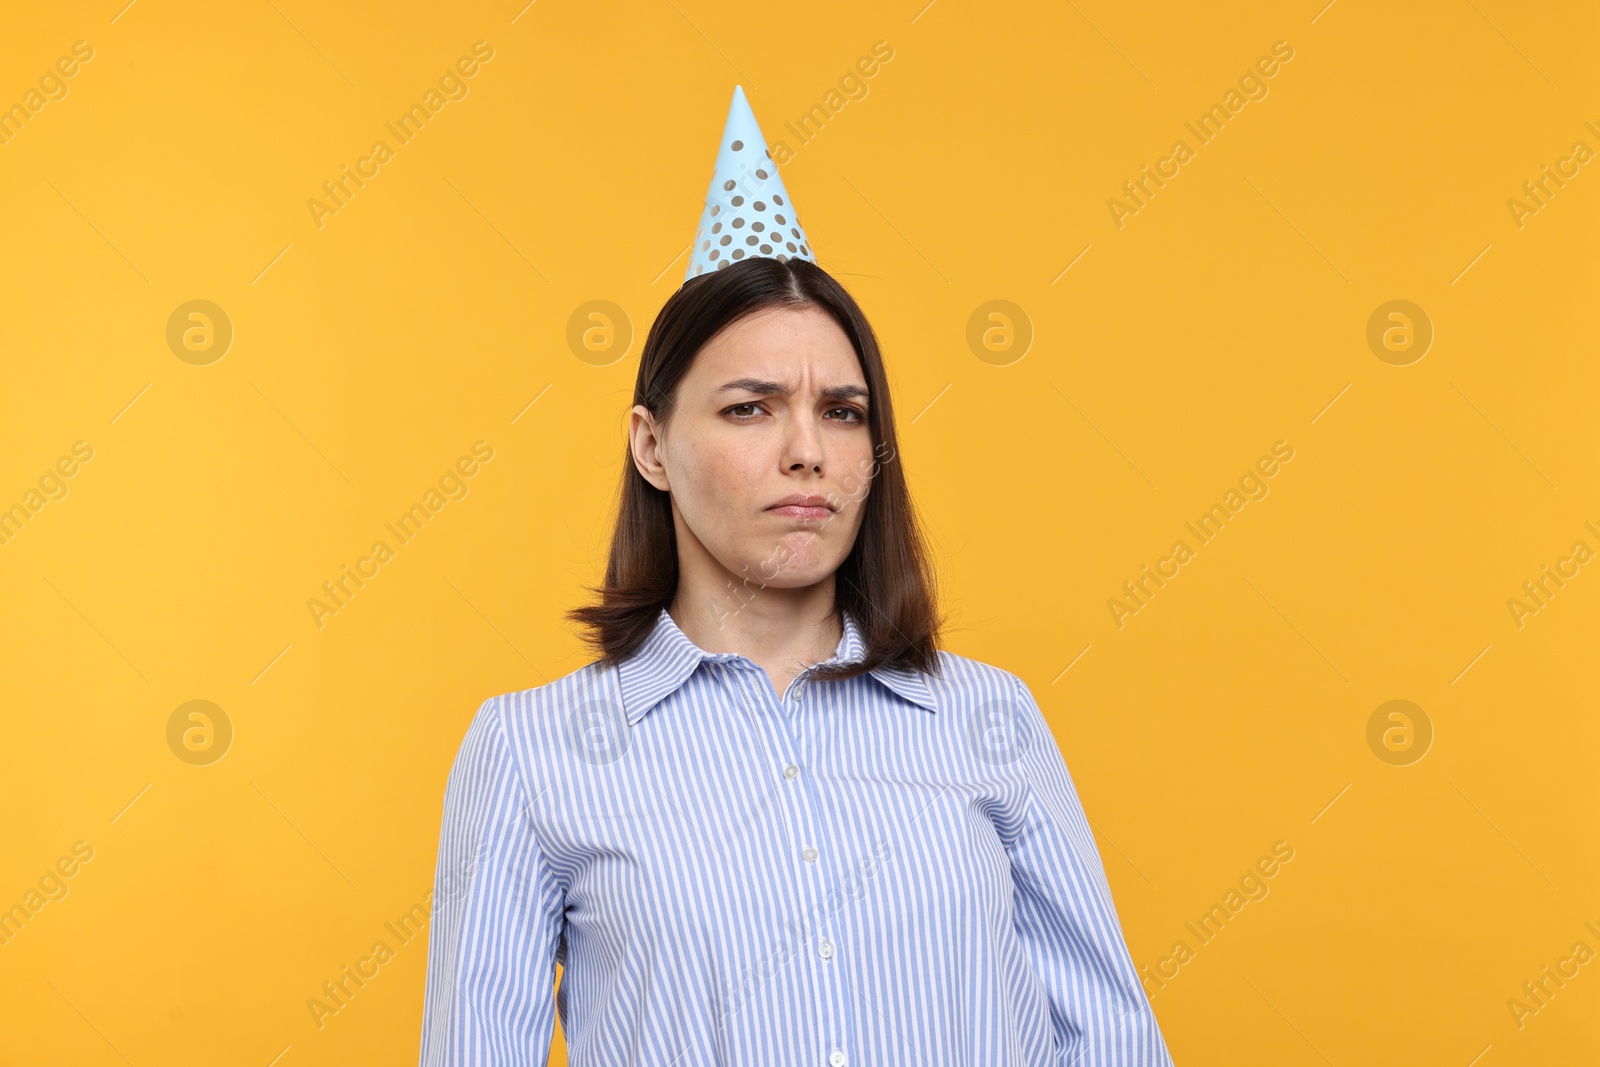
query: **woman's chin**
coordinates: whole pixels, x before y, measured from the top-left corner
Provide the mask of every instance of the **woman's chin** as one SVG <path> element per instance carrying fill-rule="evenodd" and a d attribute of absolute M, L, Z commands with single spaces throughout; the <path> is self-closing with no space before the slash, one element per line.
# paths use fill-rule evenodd
<path fill-rule="evenodd" d="M 796 531 L 796 535 L 780 538 L 770 551 L 755 557 L 745 572 L 769 588 L 804 588 L 824 580 L 836 571 L 843 559 L 818 553 L 815 539 L 804 531 Z"/>

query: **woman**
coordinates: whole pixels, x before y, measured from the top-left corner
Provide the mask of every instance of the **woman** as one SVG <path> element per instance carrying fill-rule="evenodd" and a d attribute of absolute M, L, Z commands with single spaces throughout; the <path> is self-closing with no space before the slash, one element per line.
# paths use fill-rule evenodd
<path fill-rule="evenodd" d="M 545 1064 L 558 1011 L 572 1064 L 997 1067 L 1170 1067 L 1171 1061 L 1123 940 L 1099 856 L 1069 773 L 1030 690 L 1014 673 L 936 648 L 940 621 L 898 451 L 887 379 L 875 335 L 853 298 L 816 263 L 741 88 L 736 88 L 684 283 L 657 315 L 640 356 L 620 507 L 600 602 L 574 611 L 599 657 L 551 684 L 488 699 L 471 722 L 447 782 L 431 925 L 421 1060 L 424 1067 Z"/>
<path fill-rule="evenodd" d="M 470 726 L 448 781 L 429 954 L 423 1065 L 545 1064 L 557 1009 L 573 1065 L 1157 1065 L 1171 1062 L 1124 943 L 1094 841 L 1064 762 L 1029 688 L 1014 673 L 937 649 L 933 597 L 898 452 L 887 381 L 875 337 L 855 302 L 830 276 L 805 259 L 751 258 L 686 282 L 659 313 L 640 358 L 623 495 L 601 603 L 578 611 L 602 657 L 551 684 L 486 700 Z M 559 993 L 551 998 L 555 963 L 565 965 Z"/>

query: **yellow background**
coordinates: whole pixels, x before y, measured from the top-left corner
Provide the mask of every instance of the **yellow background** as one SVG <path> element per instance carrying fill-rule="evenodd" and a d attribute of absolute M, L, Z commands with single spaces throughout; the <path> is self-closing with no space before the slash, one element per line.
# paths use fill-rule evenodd
<path fill-rule="evenodd" d="M 415 1061 L 427 948 L 413 940 L 319 1030 L 306 1004 L 431 889 L 444 778 L 469 719 L 486 696 L 554 680 L 587 660 L 560 616 L 600 576 L 639 344 L 656 310 L 680 282 L 733 86 L 743 83 L 768 137 L 796 149 L 783 174 L 822 262 L 856 293 L 884 340 L 912 486 L 936 543 L 956 651 L 1020 672 L 1045 706 L 1094 825 L 1135 963 L 1150 967 L 1279 840 L 1295 858 L 1152 998 L 1176 1063 L 1550 1065 L 1600 1060 L 1600 963 L 1590 962 L 1520 1028 L 1506 1002 L 1600 927 L 1593 657 L 1600 579 L 1592 562 L 1519 628 L 1506 603 L 1581 540 L 1600 550 L 1594 332 L 1598 175 L 1593 161 L 1520 228 L 1506 202 L 1600 127 L 1595 11 L 1582 5 L 1309 3 L 821 4 L 778 14 L 756 5 L 660 0 L 627 5 L 199 3 L 112 2 L 11 10 L 0 43 L 0 105 L 21 99 L 79 39 L 95 54 L 0 152 L 7 235 L 0 265 L 0 507 L 20 502 L 80 439 L 95 453 L 0 551 L 5 691 L 0 907 L 17 901 L 80 839 L 95 855 L 0 953 L 0 1063 L 305 1065 Z M 1280 439 L 1295 449 L 1270 486 L 1121 629 L 1106 605 Z M 319 629 L 306 605 L 481 439 L 494 449 L 468 487 Z M 307 205 L 481 39 L 495 56 L 320 229 Z M 1368 317 L 1394 298 L 1423 308 L 1436 334 L 1422 360 L 1395 367 L 1367 347 Z M 1368 717 L 1393 698 L 1418 704 L 1435 734 L 1421 761 L 1391 766 L 1367 746 Z M 222 307 L 235 335 L 221 360 L 191 366 L 166 344 L 168 317 L 194 298 Z M 235 734 L 221 761 L 193 767 L 167 746 L 168 718 L 197 698 L 221 707 Z M 1210 145 L 1185 130 L 1280 40 L 1295 54 Z M 1023 358 L 980 359 L 967 340 L 969 317 L 990 299 L 1014 302 L 1034 330 Z M 784 131 L 881 39 L 895 54 L 808 145 Z M 574 352 L 568 319 L 592 299 L 621 306 L 635 335 L 626 351 Z M 1117 227 L 1106 203 L 1183 137 L 1197 153 L 1139 213 Z"/>

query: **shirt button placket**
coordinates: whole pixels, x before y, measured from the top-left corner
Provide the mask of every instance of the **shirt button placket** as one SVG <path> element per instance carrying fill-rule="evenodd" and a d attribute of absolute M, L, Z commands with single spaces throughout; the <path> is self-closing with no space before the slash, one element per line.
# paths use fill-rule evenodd
<path fill-rule="evenodd" d="M 825 914 L 816 931 L 817 942 L 816 952 L 826 970 L 819 975 L 822 997 L 830 1007 L 837 1006 L 840 991 L 836 985 L 838 978 L 832 974 L 832 965 L 837 949 L 832 939 L 824 931 L 832 926 L 833 916 Z M 829 1067 L 845 1067 L 848 1061 L 846 1052 L 837 1044 L 845 1020 L 833 1016 L 832 1012 L 824 1012 L 824 1035 L 829 1047 L 826 1061 Z M 821 877 L 823 871 L 818 865 L 819 853 L 817 847 L 807 844 L 800 851 L 800 858 Z M 820 882 L 802 886 L 807 901 L 817 901 L 812 907 L 821 907 L 827 897 Z M 793 697 L 797 706 L 803 701 L 809 682 L 809 678 L 801 678 L 795 683 Z M 799 769 L 795 768 L 793 777 L 797 777 Z M 798 728 L 798 715 L 795 721 Z"/>
<path fill-rule="evenodd" d="M 826 969 L 816 972 L 820 1014 L 821 1036 L 827 1049 L 826 1063 L 833 1067 L 845 1067 L 848 1058 L 840 1043 L 845 1034 L 846 1019 L 838 1014 L 841 992 L 837 987 L 838 978 L 832 973 L 832 963 L 837 947 L 824 931 L 832 927 L 832 917 L 824 911 L 826 897 L 822 868 L 818 866 L 819 852 L 813 845 L 802 845 L 799 855 L 804 867 L 801 871 L 800 897 L 810 914 L 820 916 L 812 935 L 816 938 L 817 967 Z M 794 762 L 786 762 L 781 772 L 784 780 L 801 789 L 794 797 L 797 807 L 796 827 L 804 840 L 813 837 L 817 812 L 804 782 L 800 781 L 800 766 Z M 772 724 L 782 735 L 786 727 L 793 726 L 782 747 L 787 751 L 797 747 L 801 730 L 798 716 L 789 721 L 782 706 L 783 699 L 774 696 L 774 701 L 763 701 L 778 714 Z M 792 697 L 796 705 L 800 704 L 809 679 L 801 678 L 794 683 Z M 773 691 L 764 681 L 757 684 L 764 698 Z"/>

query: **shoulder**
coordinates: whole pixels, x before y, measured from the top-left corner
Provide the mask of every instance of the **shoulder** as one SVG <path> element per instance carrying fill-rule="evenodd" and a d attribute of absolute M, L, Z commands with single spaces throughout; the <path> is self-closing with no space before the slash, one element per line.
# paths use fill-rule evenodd
<path fill-rule="evenodd" d="M 615 687 L 614 672 L 602 671 L 599 660 L 585 665 L 565 675 L 540 685 L 498 694 L 484 700 L 484 706 L 494 705 L 508 722 L 514 721 L 521 723 L 530 718 L 545 716 L 581 702 L 592 699 L 604 692 L 610 694 Z"/>
<path fill-rule="evenodd" d="M 615 671 L 603 670 L 597 660 L 545 684 L 498 694 L 483 700 L 469 725 L 464 749 L 476 734 L 498 735 L 494 743 L 508 747 L 520 765 L 527 769 L 531 761 L 555 749 L 572 729 L 581 729 L 597 716 L 613 722 L 622 717 L 621 697 Z"/>
<path fill-rule="evenodd" d="M 960 731 L 970 749 L 998 774 L 1031 778 L 1042 765 L 1052 774 L 1064 771 L 1063 756 L 1053 730 L 1027 682 L 1015 672 L 976 659 L 940 651 L 940 677 L 928 679 L 943 712 L 947 707 L 955 711 L 953 728 Z"/>
<path fill-rule="evenodd" d="M 978 709 L 996 702 L 1015 702 L 1029 698 L 1026 684 L 1019 675 L 990 663 L 941 649 L 938 653 L 938 669 L 936 673 L 923 675 L 941 708 L 949 707 L 966 710 Z"/>

